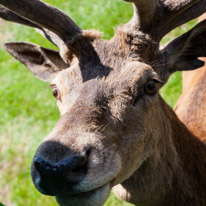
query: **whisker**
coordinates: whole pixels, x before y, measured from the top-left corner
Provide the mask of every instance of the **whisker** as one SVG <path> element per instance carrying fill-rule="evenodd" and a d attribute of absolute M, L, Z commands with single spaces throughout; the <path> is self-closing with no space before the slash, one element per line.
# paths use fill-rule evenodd
<path fill-rule="evenodd" d="M 110 122 L 105 125 L 102 129 L 101 132 L 105 130 L 112 122 L 111 120 Z"/>

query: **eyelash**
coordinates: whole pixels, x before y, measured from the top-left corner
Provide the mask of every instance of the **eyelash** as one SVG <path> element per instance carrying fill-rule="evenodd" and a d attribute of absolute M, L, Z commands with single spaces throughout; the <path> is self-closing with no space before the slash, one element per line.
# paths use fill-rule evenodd
<path fill-rule="evenodd" d="M 159 80 L 155 79 L 149 79 L 146 84 L 143 85 L 140 89 L 140 90 L 139 94 L 135 97 L 133 102 L 133 106 L 137 103 L 139 99 L 142 99 L 145 95 L 149 96 L 153 96 L 157 93 L 158 89 L 158 88 L 157 84 L 161 84 L 163 83 Z M 149 82 L 154 82 L 156 86 L 154 93 L 149 93 L 151 94 L 147 93 L 147 92 L 145 88 L 146 86 Z"/>

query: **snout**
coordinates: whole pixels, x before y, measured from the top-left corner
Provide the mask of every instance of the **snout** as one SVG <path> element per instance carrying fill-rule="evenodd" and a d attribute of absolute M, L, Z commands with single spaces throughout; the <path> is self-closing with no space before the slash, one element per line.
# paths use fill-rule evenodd
<path fill-rule="evenodd" d="M 36 156 L 35 155 L 33 166 L 34 164 L 35 175 L 33 176 L 33 180 L 36 187 L 43 194 L 55 196 L 59 194 L 64 194 L 64 192 L 69 190 L 76 184 L 77 184 L 82 181 L 87 172 L 87 157 L 85 156 L 73 156 L 69 157 L 66 159 L 56 163 L 52 163 L 43 159 L 43 158 Z"/>
<path fill-rule="evenodd" d="M 55 154 L 52 155 L 51 152 L 55 150 L 60 149 L 58 144 L 56 143 L 52 145 L 50 153 L 45 155 L 45 150 L 45 146 L 43 146 L 44 152 L 41 152 L 42 148 L 40 147 L 35 156 L 33 160 L 32 167 L 32 177 L 35 187 L 42 193 L 46 195 L 56 196 L 58 195 L 73 194 L 73 187 L 78 184 L 83 180 L 87 173 L 88 165 L 88 159 L 90 151 L 85 151 L 80 154 L 71 154 L 71 151 L 66 151 L 64 147 L 64 154 L 56 161 Z M 47 145 L 51 147 L 51 144 Z M 62 151 L 63 147 L 59 152 Z"/>
<path fill-rule="evenodd" d="M 94 143 L 93 135 L 91 138 L 87 137 L 87 141 L 80 139 L 76 138 L 75 143 L 70 141 L 65 145 L 60 142 L 55 142 L 50 140 L 43 143 L 38 149 L 34 157 L 31 168 L 32 179 L 36 188 L 45 195 L 56 196 L 57 202 L 62 206 L 77 206 L 75 205 L 84 206 L 102 206 L 106 200 L 111 190 L 111 188 L 115 182 L 121 168 L 120 157 L 113 146 L 104 144 L 98 140 Z"/>

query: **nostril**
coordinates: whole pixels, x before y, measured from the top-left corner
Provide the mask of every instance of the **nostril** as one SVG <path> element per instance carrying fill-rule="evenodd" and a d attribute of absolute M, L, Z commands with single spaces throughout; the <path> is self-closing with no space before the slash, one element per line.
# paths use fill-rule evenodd
<path fill-rule="evenodd" d="M 46 161 L 39 157 L 35 156 L 34 161 L 34 165 L 36 169 L 37 169 L 41 176 L 42 175 L 48 175 L 50 171 L 51 171 L 55 168 L 50 164 L 48 164 L 50 163 Z"/>
<path fill-rule="evenodd" d="M 86 167 L 87 159 L 84 157 L 82 157 L 82 158 L 78 160 L 77 165 L 76 163 L 75 167 L 73 167 L 71 171 L 73 172 L 77 172 L 80 171 Z"/>
<path fill-rule="evenodd" d="M 54 163 L 49 161 L 47 161 L 42 158 L 38 156 L 34 156 L 33 167 L 33 179 L 34 183 L 38 190 L 44 194 L 51 195 L 55 195 L 60 192 L 65 190 L 65 188 L 63 187 L 69 188 L 76 184 L 77 184 L 82 181 L 82 180 L 85 176 L 87 172 L 87 170 L 88 156 L 90 152 L 88 152 L 84 154 L 86 155 L 76 155 L 70 156 L 66 159 Z"/>
<path fill-rule="evenodd" d="M 55 176 L 60 174 L 61 175 L 70 171 L 74 171 L 79 170 L 86 165 L 87 161 L 87 156 L 72 156 L 66 159 L 53 164 L 48 162 L 41 158 L 42 157 L 35 156 L 34 161 L 34 165 L 37 170 L 40 174 L 40 176 L 51 176 L 49 175 Z"/>
<path fill-rule="evenodd" d="M 70 168 L 73 172 L 76 168 L 81 168 L 84 164 L 85 166 L 85 164 L 87 160 L 85 156 L 75 156 L 74 158 L 73 156 L 72 163 Z"/>
<path fill-rule="evenodd" d="M 80 157 L 76 165 L 72 170 L 72 172 L 78 172 L 86 169 L 87 168 L 88 160 L 89 156 L 91 152 L 91 150 L 89 150 L 85 152 L 85 155 L 81 156 L 81 159 Z"/>
<path fill-rule="evenodd" d="M 86 155 L 87 159 L 89 158 L 91 151 L 91 149 L 90 149 L 86 151 Z"/>

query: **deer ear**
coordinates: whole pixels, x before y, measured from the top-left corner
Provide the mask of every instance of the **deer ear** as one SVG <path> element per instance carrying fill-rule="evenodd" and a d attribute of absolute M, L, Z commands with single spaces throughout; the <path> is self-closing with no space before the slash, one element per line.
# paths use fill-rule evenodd
<path fill-rule="evenodd" d="M 13 56 L 27 67 L 34 75 L 36 77 L 43 81 L 50 82 L 54 79 L 58 72 L 59 72 L 64 69 L 69 67 L 69 65 L 64 62 L 57 51 L 53 50 L 46 49 L 39 46 L 31 43 L 21 42 L 10 42 L 12 43 L 8 43 L 4 44 L 4 48 Z"/>
<path fill-rule="evenodd" d="M 168 70 L 170 74 L 176 71 L 181 71 L 194 70 L 200 67 L 204 66 L 204 62 L 198 59 L 198 57 L 205 57 L 206 55 L 206 21 L 204 21 L 198 24 L 198 25 L 188 32 L 177 38 L 168 44 L 162 51 L 164 56 L 166 60 L 166 66 L 167 72 Z"/>

